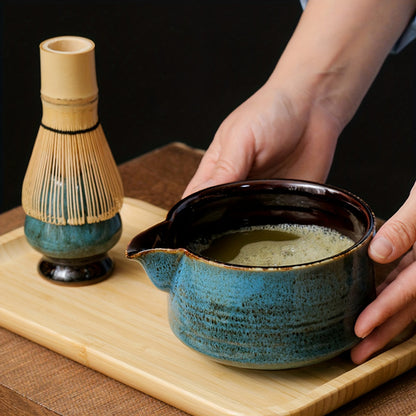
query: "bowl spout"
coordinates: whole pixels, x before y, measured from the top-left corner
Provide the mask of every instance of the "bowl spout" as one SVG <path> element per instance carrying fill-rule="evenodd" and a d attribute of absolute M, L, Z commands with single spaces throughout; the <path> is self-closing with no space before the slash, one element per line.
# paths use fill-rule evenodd
<path fill-rule="evenodd" d="M 129 244 L 126 250 L 126 257 L 130 259 L 138 261 L 142 266 L 153 283 L 159 290 L 170 291 L 171 286 L 181 259 L 184 253 L 184 249 L 172 248 L 169 237 L 169 233 L 170 221 L 163 221 L 135 236 Z"/>
<path fill-rule="evenodd" d="M 136 259 L 144 254 L 143 253 L 149 250 L 156 249 L 169 248 L 167 233 L 169 228 L 170 222 L 168 221 L 163 221 L 144 231 L 135 236 L 130 242 L 126 250 L 126 256 L 131 259 Z"/>

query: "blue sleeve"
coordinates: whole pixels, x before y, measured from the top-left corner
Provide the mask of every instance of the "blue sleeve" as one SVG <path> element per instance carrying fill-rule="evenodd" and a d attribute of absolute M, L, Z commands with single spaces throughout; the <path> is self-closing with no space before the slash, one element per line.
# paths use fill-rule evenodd
<path fill-rule="evenodd" d="M 403 49 L 412 41 L 416 38 L 416 17 L 413 17 L 411 21 L 393 47 L 391 53 L 398 53 Z M 300 3 L 304 9 L 306 5 L 308 0 L 300 0 Z"/>
<path fill-rule="evenodd" d="M 413 18 L 406 28 L 402 35 L 400 37 L 395 44 L 391 52 L 394 53 L 398 53 L 404 48 L 412 41 L 416 38 L 416 17 L 413 17 Z"/>

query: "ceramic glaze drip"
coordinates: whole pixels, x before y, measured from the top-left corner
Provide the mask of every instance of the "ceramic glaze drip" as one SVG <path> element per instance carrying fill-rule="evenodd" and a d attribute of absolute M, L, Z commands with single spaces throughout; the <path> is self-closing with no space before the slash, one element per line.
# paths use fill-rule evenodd
<path fill-rule="evenodd" d="M 76 226 L 69 225 L 65 226 L 59 226 L 52 224 L 45 223 L 30 216 L 26 216 L 25 223 L 25 234 L 28 241 L 32 247 L 49 257 L 57 259 L 77 259 L 95 256 L 108 251 L 116 244 L 121 235 L 122 227 L 120 215 L 116 214 L 115 216 L 108 220 L 92 224 L 87 224 Z"/>
<path fill-rule="evenodd" d="M 185 344 L 217 361 L 246 368 L 290 368 L 321 361 L 348 349 L 359 341 L 354 334 L 354 322 L 367 299 L 369 287 L 362 287 L 357 277 L 359 273 L 367 273 L 368 264 L 362 263 L 363 269 L 356 269 L 352 272 L 352 264 L 346 265 L 344 259 L 334 262 L 329 270 L 324 266 L 314 266 L 300 276 L 295 270 L 278 273 L 247 270 L 219 269 L 211 263 L 200 263 L 196 272 L 189 257 L 184 257 L 181 269 L 175 276 L 174 289 L 169 301 L 169 317 L 173 331 Z M 347 279 L 351 272 L 354 278 Z"/>

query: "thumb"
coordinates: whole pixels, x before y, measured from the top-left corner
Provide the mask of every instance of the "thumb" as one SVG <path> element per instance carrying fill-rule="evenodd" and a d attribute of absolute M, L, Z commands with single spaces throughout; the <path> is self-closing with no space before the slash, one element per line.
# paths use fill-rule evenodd
<path fill-rule="evenodd" d="M 414 185 L 408 198 L 401 208 L 382 226 L 372 241 L 369 247 L 369 254 L 372 259 L 379 263 L 388 263 L 398 258 L 409 250 L 416 241 L 416 185 Z"/>

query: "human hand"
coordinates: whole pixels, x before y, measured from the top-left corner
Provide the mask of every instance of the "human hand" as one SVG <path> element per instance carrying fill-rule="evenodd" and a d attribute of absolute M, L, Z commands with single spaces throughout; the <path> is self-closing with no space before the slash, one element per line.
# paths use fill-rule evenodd
<path fill-rule="evenodd" d="M 283 89 L 267 83 L 227 117 L 218 130 L 212 143 L 205 154 L 197 171 L 185 191 L 184 196 L 206 187 L 247 178 L 286 178 L 322 181 L 326 179 L 332 160 L 338 136 L 343 126 L 339 120 L 321 104 L 313 103 L 306 93 L 300 92 L 290 95 Z"/>
<path fill-rule="evenodd" d="M 388 0 L 351 0 L 347 2 L 335 2 L 331 0 L 309 1 L 296 29 L 270 78 L 263 87 L 232 113 L 220 126 L 195 175 L 185 190 L 184 196 L 208 186 L 251 177 L 286 177 L 323 181 L 328 173 L 338 135 L 354 114 L 384 60 L 414 12 L 415 0 L 392 2 Z"/>
<path fill-rule="evenodd" d="M 252 177 L 281 177 L 322 181 L 326 178 L 332 159 L 338 135 L 352 117 L 390 50 L 405 28 L 415 9 L 415 0 L 392 2 L 388 0 L 353 0 L 346 2 L 335 2 L 331 0 L 309 1 L 300 21 L 273 73 L 264 86 L 231 114 L 220 126 L 195 175 L 185 190 L 184 196 L 207 186 Z M 376 299 L 359 316 L 355 329 L 357 335 L 366 339 L 351 351 L 352 359 L 357 363 L 365 360 L 403 330 L 416 317 L 416 263 L 414 254 L 406 257 L 395 279 L 387 284 Z M 378 232 L 369 248 L 369 254 L 376 262 L 387 263 L 400 257 L 416 243 L 416 193 L 414 189 L 403 207 Z"/>
<path fill-rule="evenodd" d="M 394 270 L 390 273 L 385 281 L 377 289 L 377 298 L 360 314 L 355 326 L 356 335 L 363 339 L 351 352 L 351 358 L 357 364 L 362 363 L 375 353 L 384 347 L 395 337 L 407 328 L 416 318 L 416 183 L 407 200 L 397 213 L 390 218 L 379 230 L 369 247 L 369 255 L 375 261 L 383 264 L 392 262 L 404 255 Z"/>

